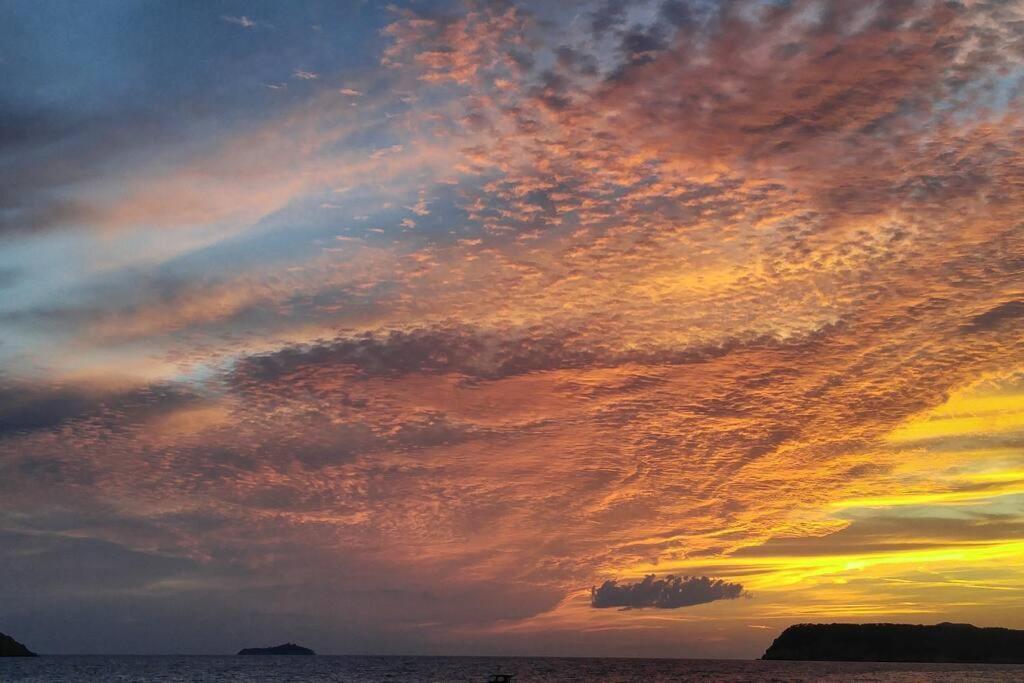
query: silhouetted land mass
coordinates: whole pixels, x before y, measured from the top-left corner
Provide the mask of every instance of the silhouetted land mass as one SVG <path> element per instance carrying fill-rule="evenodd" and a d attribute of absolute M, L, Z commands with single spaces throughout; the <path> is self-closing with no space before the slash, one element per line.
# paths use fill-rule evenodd
<path fill-rule="evenodd" d="M 237 655 L 315 655 L 316 653 L 312 650 L 298 645 L 294 643 L 288 643 L 277 646 L 261 648 L 246 648 L 239 651 Z"/>
<path fill-rule="evenodd" d="M 33 657 L 37 655 L 29 650 L 22 644 L 11 637 L 4 634 L 0 633 L 0 657 L 15 657 L 19 656 L 26 657 Z"/>
<path fill-rule="evenodd" d="M 884 624 L 800 624 L 789 627 L 775 640 L 761 659 L 775 660 L 986 663 L 1024 663 L 1024 631 L 1001 628 L 981 628 L 968 624 L 941 623 L 936 625 Z"/>

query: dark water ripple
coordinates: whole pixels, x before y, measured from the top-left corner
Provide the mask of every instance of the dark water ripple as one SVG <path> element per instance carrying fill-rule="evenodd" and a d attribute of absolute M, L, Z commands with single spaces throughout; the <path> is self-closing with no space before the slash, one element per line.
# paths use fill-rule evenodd
<path fill-rule="evenodd" d="M 858 681 L 888 683 L 948 682 L 953 683 L 1024 681 L 1024 665 L 855 663 L 640 659 L 457 657 L 381 657 L 353 656 L 279 657 L 195 656 L 46 656 L 37 658 L 7 658 L 0 660 L 0 681 L 26 683 L 107 682 L 298 683 L 348 683 L 485 681 L 495 672 L 516 673 L 515 683 L 542 681 L 599 681 L 603 683 L 692 681 L 809 683 L 835 681 Z"/>

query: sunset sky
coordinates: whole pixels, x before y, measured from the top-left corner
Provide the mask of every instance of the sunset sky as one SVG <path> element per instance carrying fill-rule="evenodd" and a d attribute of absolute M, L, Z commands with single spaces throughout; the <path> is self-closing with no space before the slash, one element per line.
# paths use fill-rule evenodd
<path fill-rule="evenodd" d="M 810 621 L 967 622 L 1024 629 L 1024 0 L 660 0 L 573 2 L 233 2 L 0 0 L 0 629 L 42 653 L 217 653 L 293 640 L 325 653 L 389 653 L 756 657 L 786 625 Z"/>

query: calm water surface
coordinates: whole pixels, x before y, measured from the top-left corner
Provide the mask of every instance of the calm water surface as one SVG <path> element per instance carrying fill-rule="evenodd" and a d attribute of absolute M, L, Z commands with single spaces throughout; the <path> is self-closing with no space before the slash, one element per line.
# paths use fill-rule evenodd
<path fill-rule="evenodd" d="M 872 681 L 882 683 L 1024 681 L 1024 665 L 977 665 L 674 660 L 553 658 L 400 657 L 325 656 L 305 657 L 170 656 L 47 656 L 36 658 L 0 658 L 0 681 L 51 683 L 58 682 L 179 682 L 337 682 L 370 683 L 402 681 L 485 681 L 495 672 L 516 673 L 515 683 L 542 681 L 593 681 L 610 682 L 643 681 L 710 681 L 743 682 L 774 681 L 792 683 L 827 681 Z"/>

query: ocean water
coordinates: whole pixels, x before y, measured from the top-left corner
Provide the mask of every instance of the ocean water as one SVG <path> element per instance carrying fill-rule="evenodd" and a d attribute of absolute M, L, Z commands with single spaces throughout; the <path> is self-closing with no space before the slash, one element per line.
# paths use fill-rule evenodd
<path fill-rule="evenodd" d="M 484 682 L 494 673 L 515 673 L 515 683 L 543 681 L 599 681 L 603 683 L 693 681 L 809 683 L 832 681 L 869 681 L 882 683 L 1024 681 L 1024 665 L 858 663 L 640 659 L 560 658 L 316 656 L 312 657 L 237 656 L 45 656 L 37 658 L 0 658 L 0 682 L 46 683 L 65 682 L 221 682 L 310 683 L 333 682 L 370 683 L 406 681 L 439 682 L 459 681 Z"/>

